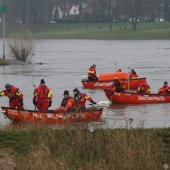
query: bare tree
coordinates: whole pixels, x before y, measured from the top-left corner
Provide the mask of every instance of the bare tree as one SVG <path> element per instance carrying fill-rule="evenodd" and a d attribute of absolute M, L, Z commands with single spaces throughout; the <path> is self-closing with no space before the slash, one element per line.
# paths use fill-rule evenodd
<path fill-rule="evenodd" d="M 32 37 L 30 33 L 27 32 L 27 33 L 14 34 L 10 40 L 8 40 L 8 43 L 10 51 L 10 56 L 11 56 L 16 59 L 20 61 L 26 62 L 27 58 L 33 55 L 34 48 L 33 43 Z"/>

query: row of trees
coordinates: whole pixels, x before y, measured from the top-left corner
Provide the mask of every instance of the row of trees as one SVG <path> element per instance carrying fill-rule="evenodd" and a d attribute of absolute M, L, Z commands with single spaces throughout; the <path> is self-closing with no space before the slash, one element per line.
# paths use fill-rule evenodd
<path fill-rule="evenodd" d="M 156 19 L 158 20 L 162 18 L 166 21 L 170 21 L 170 0 L 0 0 L 1 3 L 5 3 L 8 7 L 7 22 L 12 23 L 20 22 L 25 23 L 51 23 L 51 21 L 58 22 L 67 22 L 71 20 L 71 22 L 98 22 L 119 21 L 123 21 L 127 22 L 131 21 L 135 23 L 139 20 L 144 21 L 153 21 Z M 77 5 L 79 8 L 79 14 L 74 16 L 70 16 L 69 13 L 70 10 L 73 5 Z M 62 17 L 58 16 L 62 13 Z"/>

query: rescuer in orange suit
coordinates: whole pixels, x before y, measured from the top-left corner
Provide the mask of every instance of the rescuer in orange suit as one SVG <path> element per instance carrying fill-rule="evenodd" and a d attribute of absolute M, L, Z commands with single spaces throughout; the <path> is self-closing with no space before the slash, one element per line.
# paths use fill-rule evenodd
<path fill-rule="evenodd" d="M 93 81 L 97 81 L 98 79 L 98 77 L 96 75 L 96 65 L 95 64 L 91 66 L 88 71 L 88 80 Z"/>
<path fill-rule="evenodd" d="M 81 93 L 76 87 L 73 91 L 74 97 L 73 96 L 74 102 L 74 109 L 77 110 L 85 110 L 86 108 L 86 101 L 90 101 L 92 104 L 96 104 L 96 102 L 94 102 L 92 98 L 89 96 L 85 94 L 87 93 Z"/>
<path fill-rule="evenodd" d="M 73 109 L 73 105 L 74 101 L 72 97 L 70 96 L 69 95 L 69 91 L 67 90 L 65 90 L 63 96 L 64 94 L 64 98 L 62 99 L 61 106 L 60 107 L 55 109 L 54 112 L 62 112 L 67 113 L 72 111 Z"/>
<path fill-rule="evenodd" d="M 126 87 L 124 83 L 116 78 L 114 79 L 114 83 L 112 87 L 112 90 L 119 93 L 120 92 L 126 91 L 125 90 Z"/>
<path fill-rule="evenodd" d="M 48 107 L 51 107 L 52 103 L 52 93 L 50 89 L 46 86 L 44 79 L 41 79 L 40 85 L 35 89 L 33 96 L 33 103 L 37 108 L 39 111 L 43 112 L 48 111 Z"/>
<path fill-rule="evenodd" d="M 5 90 L 4 90 L 0 92 L 0 96 L 7 96 L 9 99 L 9 107 L 11 108 L 20 109 L 18 110 L 23 110 L 23 95 L 20 91 L 19 88 L 12 86 L 14 85 L 6 84 L 5 86 Z"/>
<path fill-rule="evenodd" d="M 158 94 L 170 94 L 170 87 L 168 86 L 168 82 L 166 80 L 163 85 L 164 86 L 160 88 L 158 92 Z"/>
<path fill-rule="evenodd" d="M 139 88 L 138 86 L 137 92 L 143 94 L 151 94 L 151 90 L 149 85 L 145 82 L 141 82 L 143 83 L 140 83 Z"/>
<path fill-rule="evenodd" d="M 130 79 L 134 79 L 138 77 L 138 75 L 134 69 L 131 69 L 130 74 L 129 75 Z"/>

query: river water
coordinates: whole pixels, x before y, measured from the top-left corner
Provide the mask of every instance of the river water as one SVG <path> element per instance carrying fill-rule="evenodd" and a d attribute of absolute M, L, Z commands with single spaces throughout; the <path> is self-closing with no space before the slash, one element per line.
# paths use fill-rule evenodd
<path fill-rule="evenodd" d="M 97 74 L 115 71 L 116 68 L 120 68 L 124 71 L 128 71 L 130 68 L 134 68 L 141 77 L 147 77 L 148 83 L 150 84 L 152 92 L 156 92 L 165 80 L 170 81 L 170 41 L 166 40 L 133 40 L 129 41 L 117 40 L 116 41 L 110 40 L 37 40 L 34 42 L 35 46 L 35 55 L 32 59 L 33 63 L 41 62 L 46 64 L 40 65 L 35 64 L 23 65 L 0 66 L 0 89 L 4 90 L 4 85 L 8 83 L 12 84 L 20 88 L 20 89 L 24 94 L 24 104 L 26 109 L 33 109 L 32 98 L 34 88 L 32 84 L 39 85 L 40 79 L 44 78 L 48 86 L 52 89 L 54 97 L 51 109 L 53 109 L 59 105 L 61 101 L 63 92 L 66 88 L 72 95 L 72 90 L 76 87 L 90 95 L 95 101 L 106 101 L 107 99 L 103 91 L 101 90 L 86 90 L 82 88 L 81 80 L 81 76 L 86 74 L 89 66 L 93 64 L 97 64 Z M 108 109 L 106 109 L 100 121 L 87 124 L 90 126 L 97 126 L 107 128 L 125 127 L 129 126 L 129 119 L 133 120 L 131 127 L 139 127 L 143 126 L 146 128 L 150 127 L 154 128 L 159 127 L 170 127 L 170 104 L 152 104 L 148 105 L 113 105 Z M 9 123 L 9 120 L 5 119 L 1 113 L 0 116 L 0 124 L 4 125 Z M 8 99 L 4 97 L 0 99 L 1 106 L 8 106 Z M 2 41 L 0 41 L 0 46 L 2 46 Z"/>

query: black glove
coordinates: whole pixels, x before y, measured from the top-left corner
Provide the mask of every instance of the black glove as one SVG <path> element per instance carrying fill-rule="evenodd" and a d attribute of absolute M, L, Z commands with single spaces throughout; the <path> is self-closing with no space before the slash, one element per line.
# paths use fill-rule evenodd
<path fill-rule="evenodd" d="M 92 99 L 91 103 L 96 105 L 96 101 L 95 103 Z"/>
<path fill-rule="evenodd" d="M 36 99 L 33 99 L 33 104 L 36 105 Z"/>
<path fill-rule="evenodd" d="M 52 101 L 49 101 L 48 103 L 48 107 L 51 107 L 52 103 Z"/>

